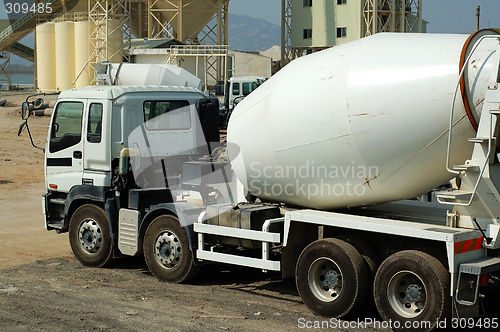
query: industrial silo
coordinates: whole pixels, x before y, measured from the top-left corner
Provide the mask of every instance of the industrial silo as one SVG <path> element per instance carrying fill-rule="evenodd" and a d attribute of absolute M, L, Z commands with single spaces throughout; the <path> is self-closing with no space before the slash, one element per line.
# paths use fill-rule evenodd
<path fill-rule="evenodd" d="M 82 87 L 90 85 L 93 78 L 93 70 L 89 63 L 88 59 L 93 51 L 89 39 L 90 32 L 94 29 L 91 25 L 90 21 L 80 21 L 74 23 L 74 37 L 75 43 L 74 47 L 75 51 L 74 60 L 74 74 L 73 79 L 77 78 L 75 83 L 75 87 Z"/>
<path fill-rule="evenodd" d="M 55 25 L 55 53 L 56 69 L 55 73 L 57 89 L 61 91 L 73 88 L 73 84 L 75 68 L 75 47 L 74 24 L 73 22 L 57 22 Z"/>
<path fill-rule="evenodd" d="M 36 38 L 37 82 L 38 89 L 42 92 L 52 92 L 56 91 L 55 61 L 55 24 L 51 22 L 36 26 Z"/>

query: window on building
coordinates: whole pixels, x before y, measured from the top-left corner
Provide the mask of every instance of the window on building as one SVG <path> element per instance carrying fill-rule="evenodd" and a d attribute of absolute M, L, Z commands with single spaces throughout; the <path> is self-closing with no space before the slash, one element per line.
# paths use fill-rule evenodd
<path fill-rule="evenodd" d="M 303 32 L 303 38 L 306 39 L 311 39 L 312 37 L 312 29 L 304 29 Z"/>
<path fill-rule="evenodd" d="M 337 0 L 337 4 L 340 5 L 346 4 L 347 2 L 347 0 Z"/>
<path fill-rule="evenodd" d="M 312 7 L 312 0 L 303 0 L 303 7 Z"/>
<path fill-rule="evenodd" d="M 337 30 L 337 38 L 342 38 L 347 36 L 346 27 L 338 27 Z"/>

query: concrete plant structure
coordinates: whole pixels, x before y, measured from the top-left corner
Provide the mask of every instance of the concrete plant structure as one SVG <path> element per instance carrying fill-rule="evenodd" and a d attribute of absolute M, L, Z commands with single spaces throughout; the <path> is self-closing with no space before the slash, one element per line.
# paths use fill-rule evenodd
<path fill-rule="evenodd" d="M 227 45 L 227 15 L 229 0 L 69 0 L 47 0 L 41 1 L 52 9 L 50 13 L 28 13 L 0 31 L 0 50 L 8 50 L 36 63 L 35 84 L 39 90 L 46 92 L 67 89 L 92 83 L 93 77 L 92 65 L 105 61 L 114 62 L 130 61 L 131 41 L 133 37 L 148 40 L 162 38 L 173 38 L 187 45 Z M 227 47 L 217 54 L 204 52 L 203 61 L 213 77 L 218 80 L 223 80 L 226 75 L 222 72 L 226 66 Z M 18 41 L 33 31 L 36 30 L 36 45 L 35 50 L 20 47 Z M 213 49 L 220 51 L 220 46 Z"/>
<path fill-rule="evenodd" d="M 293 59 L 309 53 L 345 43 L 380 32 L 426 32 L 426 22 L 422 18 L 422 0 L 305 0 L 282 0 L 282 66 Z"/>

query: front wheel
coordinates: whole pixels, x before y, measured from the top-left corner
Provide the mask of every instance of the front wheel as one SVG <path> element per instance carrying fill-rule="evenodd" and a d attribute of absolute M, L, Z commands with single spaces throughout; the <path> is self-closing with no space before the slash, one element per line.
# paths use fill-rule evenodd
<path fill-rule="evenodd" d="M 144 256 L 150 272 L 161 281 L 166 281 L 176 283 L 180 283 L 185 282 L 193 278 L 198 271 L 198 267 L 194 265 L 194 258 L 190 248 L 186 230 L 182 227 L 178 218 L 171 215 L 163 215 L 154 219 L 147 229 L 144 240 Z"/>
<path fill-rule="evenodd" d="M 374 286 L 374 297 L 377 308 L 384 321 L 397 321 L 399 326 L 396 330 L 431 330 L 439 321 L 449 317 L 451 305 L 450 288 L 450 278 L 447 271 L 438 259 L 420 251 L 409 250 L 395 253 L 386 259 L 379 268 L 375 277 Z"/>
<path fill-rule="evenodd" d="M 112 262 L 113 240 L 110 235 L 109 226 L 106 213 L 103 209 L 95 205 L 87 204 L 78 208 L 73 215 L 70 221 L 69 230 L 69 239 L 72 250 L 75 256 L 83 265 L 93 267 L 102 267 L 107 265 Z"/>
<path fill-rule="evenodd" d="M 338 239 L 324 239 L 313 242 L 304 249 L 299 258 L 296 269 L 296 283 L 300 296 L 308 308 L 315 313 L 322 316 L 340 318 L 355 313 L 363 304 L 366 298 L 368 287 L 368 279 L 365 264 L 362 257 L 351 244 Z"/>

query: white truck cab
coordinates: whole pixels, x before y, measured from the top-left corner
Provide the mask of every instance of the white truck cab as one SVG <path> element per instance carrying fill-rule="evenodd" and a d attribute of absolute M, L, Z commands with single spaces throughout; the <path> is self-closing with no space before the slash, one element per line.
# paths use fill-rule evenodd
<path fill-rule="evenodd" d="M 226 98 L 226 106 L 227 110 L 232 110 L 235 105 L 235 99 L 237 100 L 236 103 L 241 99 L 248 95 L 264 82 L 267 78 L 256 76 L 241 76 L 239 77 L 232 77 L 227 81 L 225 94 Z"/>
<path fill-rule="evenodd" d="M 202 92 L 197 89 L 186 87 L 136 86 L 91 86 L 62 92 L 56 102 L 47 137 L 45 167 L 47 193 L 44 197 L 44 210 L 47 228 L 63 232 L 68 230 L 71 217 L 74 211 L 84 203 L 97 203 L 105 207 L 107 199 L 113 196 L 118 182 L 120 155 L 130 153 L 124 149 L 133 148 L 142 152 L 135 166 L 144 169 L 148 168 L 156 163 L 153 173 L 161 169 L 162 158 L 173 156 L 183 159 L 207 153 L 206 137 L 218 142 L 218 102 L 213 99 L 206 99 Z M 169 162 L 169 168 L 163 170 L 165 177 L 170 179 L 170 187 L 179 181 L 174 179 L 181 172 L 175 162 Z M 213 117 L 203 116 L 207 103 L 215 108 L 207 108 L 216 112 Z M 154 186 L 159 184 L 145 183 L 152 178 L 145 176 L 141 183 L 142 187 Z"/>

